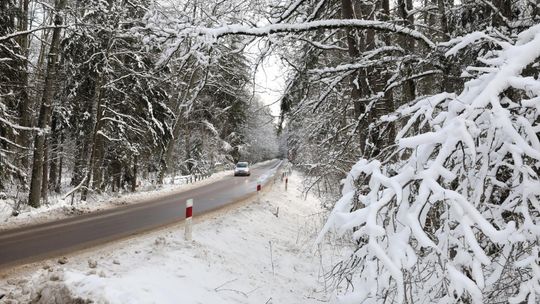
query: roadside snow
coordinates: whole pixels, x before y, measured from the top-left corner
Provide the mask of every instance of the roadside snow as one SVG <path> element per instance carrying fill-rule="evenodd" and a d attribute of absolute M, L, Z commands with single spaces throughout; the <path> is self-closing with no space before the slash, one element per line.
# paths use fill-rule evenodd
<path fill-rule="evenodd" d="M 183 223 L 68 257 L 66 264 L 60 264 L 53 260 L 27 267 L 15 274 L 9 275 L 0 284 L 0 295 L 5 294 L 5 303 L 26 303 L 40 299 L 41 303 L 55 303 L 53 298 L 77 300 L 81 303 L 88 299 L 96 303 L 313 303 L 328 302 L 331 298 L 331 291 L 325 292 L 321 277 L 330 269 L 331 257 L 340 253 L 327 254 L 336 247 L 326 249 L 323 255 L 313 249 L 315 239 L 324 221 L 324 214 L 317 199 L 309 195 L 305 199 L 301 191 L 301 177 L 294 172 L 289 179 L 288 193 L 278 177 L 270 190 L 264 191 L 259 203 L 257 199 L 194 219 L 193 242 L 184 241 Z"/>

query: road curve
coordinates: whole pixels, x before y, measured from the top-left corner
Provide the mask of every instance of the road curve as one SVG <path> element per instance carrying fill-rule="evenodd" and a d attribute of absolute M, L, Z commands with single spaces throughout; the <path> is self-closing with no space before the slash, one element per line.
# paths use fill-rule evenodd
<path fill-rule="evenodd" d="M 219 208 L 231 203 L 247 198 L 255 193 L 257 183 L 261 181 L 271 173 L 281 162 L 276 160 L 252 169 L 251 177 L 227 177 L 210 184 L 135 204 L 107 210 L 64 219 L 52 222 L 19 228 L 0 232 L 0 271 L 8 267 L 34 261 L 48 257 L 103 243 L 183 220 L 185 219 L 185 203 L 188 198 L 193 198 L 195 202 L 193 209 L 193 216 Z"/>

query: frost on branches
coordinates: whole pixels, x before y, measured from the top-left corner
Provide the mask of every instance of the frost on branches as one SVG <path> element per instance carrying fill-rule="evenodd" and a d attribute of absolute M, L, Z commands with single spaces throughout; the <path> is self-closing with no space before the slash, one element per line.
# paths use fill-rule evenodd
<path fill-rule="evenodd" d="M 356 163 L 344 181 L 341 198 L 336 204 L 320 238 L 332 227 L 341 233 L 350 232 L 357 245 L 351 257 L 334 268 L 333 274 L 346 290 L 342 300 L 347 303 L 538 303 L 540 299 L 539 239 L 540 235 L 540 182 L 538 176 L 540 168 L 539 114 L 540 106 L 540 82 L 538 78 L 540 47 L 540 24 L 521 33 L 513 42 L 483 33 L 476 33 L 448 42 L 450 57 L 469 44 L 488 43 L 493 47 L 479 58 L 482 67 L 469 67 L 467 75 L 476 74 L 459 95 L 445 93 L 421 99 L 399 109 L 395 115 L 382 118 L 401 126 L 395 151 L 371 160 L 362 159 Z"/>

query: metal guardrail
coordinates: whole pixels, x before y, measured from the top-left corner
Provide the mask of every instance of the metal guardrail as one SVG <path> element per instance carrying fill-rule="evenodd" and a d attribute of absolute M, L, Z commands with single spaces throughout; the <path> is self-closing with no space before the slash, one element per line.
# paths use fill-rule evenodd
<path fill-rule="evenodd" d="M 193 174 L 191 175 L 182 177 L 186 182 L 187 183 L 193 183 L 208 178 L 213 174 L 208 172 L 206 173 Z"/>

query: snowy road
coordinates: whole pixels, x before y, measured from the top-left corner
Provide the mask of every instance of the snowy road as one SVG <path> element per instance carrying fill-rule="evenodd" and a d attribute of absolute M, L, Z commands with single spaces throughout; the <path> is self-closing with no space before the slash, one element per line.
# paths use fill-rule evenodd
<path fill-rule="evenodd" d="M 199 214 L 219 208 L 231 203 L 247 198 L 255 193 L 257 183 L 265 183 L 281 162 L 274 161 L 252 169 L 252 177 L 226 177 L 214 183 L 185 191 L 181 193 L 163 197 L 137 204 L 43 224 L 0 232 L 0 269 L 5 267 L 23 263 L 99 244 L 138 233 L 183 220 L 185 215 L 185 201 L 190 198 L 194 199 L 194 215 Z"/>

